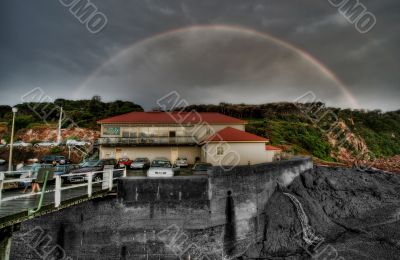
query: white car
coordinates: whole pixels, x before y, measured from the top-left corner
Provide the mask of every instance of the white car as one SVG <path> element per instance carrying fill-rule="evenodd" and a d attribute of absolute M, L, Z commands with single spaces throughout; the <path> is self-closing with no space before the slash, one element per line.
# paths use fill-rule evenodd
<path fill-rule="evenodd" d="M 147 177 L 159 178 L 168 177 L 173 177 L 174 175 L 174 173 L 172 165 L 170 161 L 166 159 L 162 158 L 158 158 L 158 159 L 153 160 L 149 169 L 147 172 Z"/>
<path fill-rule="evenodd" d="M 6 161 L 4 159 L 0 159 L 0 165 L 5 164 Z"/>
<path fill-rule="evenodd" d="M 17 141 L 13 143 L 13 147 L 28 147 L 32 145 L 30 143 L 26 143 L 22 141 Z M 6 145 L 9 146 L 10 146 L 10 144 Z"/>
<path fill-rule="evenodd" d="M 90 145 L 90 143 L 85 141 L 79 141 L 71 139 L 72 140 L 67 140 L 66 143 L 67 146 L 81 146 Z"/>
<path fill-rule="evenodd" d="M 175 165 L 178 167 L 188 167 L 188 165 L 187 158 L 185 157 L 178 157 L 175 162 Z"/>
<path fill-rule="evenodd" d="M 38 147 L 51 147 L 58 146 L 58 143 L 50 141 L 46 141 L 38 143 L 37 143 L 33 146 Z"/>

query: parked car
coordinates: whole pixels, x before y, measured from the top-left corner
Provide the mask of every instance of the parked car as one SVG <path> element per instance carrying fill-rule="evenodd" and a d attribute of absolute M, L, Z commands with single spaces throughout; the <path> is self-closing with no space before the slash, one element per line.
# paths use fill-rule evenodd
<path fill-rule="evenodd" d="M 17 141 L 13 143 L 13 147 L 27 147 L 32 146 L 30 145 L 32 144 L 21 141 Z M 7 144 L 7 146 L 11 146 L 11 144 Z"/>
<path fill-rule="evenodd" d="M 121 157 L 118 161 L 119 167 L 123 168 L 124 167 L 130 167 L 130 166 L 133 161 L 126 157 L 122 158 Z"/>
<path fill-rule="evenodd" d="M 175 162 L 175 166 L 178 167 L 188 167 L 188 165 L 187 158 L 185 157 L 178 157 Z"/>
<path fill-rule="evenodd" d="M 89 145 L 92 143 L 84 141 L 72 140 L 67 140 L 66 143 L 67 146 L 84 146 Z"/>
<path fill-rule="evenodd" d="M 42 141 L 44 142 L 37 143 L 33 146 L 36 147 L 51 147 L 58 146 L 59 144 L 55 142 L 51 141 Z"/>
<path fill-rule="evenodd" d="M 213 165 L 210 163 L 203 163 L 199 162 L 201 163 L 196 163 L 192 168 L 192 173 L 195 174 L 207 174 L 207 171 L 211 168 L 212 168 Z"/>
<path fill-rule="evenodd" d="M 168 159 L 164 158 L 157 158 L 153 160 L 149 169 L 147 172 L 147 177 L 173 177 L 174 175 L 174 173 L 173 168 L 171 163 Z"/>
<path fill-rule="evenodd" d="M 148 169 L 150 166 L 150 160 L 147 158 L 137 158 L 130 164 L 130 168 L 133 169 Z"/>
<path fill-rule="evenodd" d="M 5 164 L 6 160 L 2 159 L 0 159 L 0 165 L 1 165 Z"/>
<path fill-rule="evenodd" d="M 65 156 L 59 155 L 46 155 L 41 159 L 40 163 L 45 163 L 52 164 L 54 160 L 58 164 L 70 164 L 71 162 L 70 160 L 65 158 Z"/>
<path fill-rule="evenodd" d="M 71 175 L 73 173 L 81 173 L 96 172 L 105 170 L 106 165 L 107 166 L 112 166 L 116 169 L 117 169 L 119 165 L 116 159 L 102 159 L 98 160 L 89 160 L 85 162 L 85 163 L 81 165 L 81 168 L 74 170 L 70 171 Z M 87 179 L 86 175 L 77 175 L 75 176 L 71 176 L 66 179 L 69 182 L 82 182 L 87 181 Z M 93 174 L 93 181 L 101 181 L 103 178 L 103 173 L 99 172 L 101 173 L 97 173 Z M 114 177 L 117 177 L 122 175 L 122 171 L 117 171 L 119 172 L 114 172 Z"/>
<path fill-rule="evenodd" d="M 79 169 L 80 167 L 79 165 L 73 164 L 66 164 L 62 165 L 59 165 L 55 167 L 54 171 L 54 175 L 62 175 L 70 173 L 73 170 Z"/>

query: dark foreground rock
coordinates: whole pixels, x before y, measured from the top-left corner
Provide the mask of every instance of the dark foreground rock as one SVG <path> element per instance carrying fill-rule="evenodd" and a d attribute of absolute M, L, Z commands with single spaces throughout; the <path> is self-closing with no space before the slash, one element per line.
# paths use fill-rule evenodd
<path fill-rule="evenodd" d="M 251 246 L 240 259 L 384 259 L 400 259 L 400 175 L 376 171 L 363 172 L 352 169 L 337 168 L 315 167 L 313 172 L 304 173 L 286 189 L 277 189 L 269 201 L 266 210 L 266 223 L 264 233 L 263 242 Z M 311 226 L 316 234 L 324 238 L 323 242 L 310 246 L 305 243 L 302 237 L 302 227 L 294 205 L 284 192 L 294 194 L 302 204 Z"/>

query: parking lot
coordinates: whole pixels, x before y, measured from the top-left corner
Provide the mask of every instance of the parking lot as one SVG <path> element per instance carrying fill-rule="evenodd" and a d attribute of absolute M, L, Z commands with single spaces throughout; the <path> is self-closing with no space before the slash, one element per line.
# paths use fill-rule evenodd
<path fill-rule="evenodd" d="M 174 170 L 174 176 L 188 176 L 192 175 L 192 171 L 191 168 L 176 168 L 178 169 Z M 146 176 L 147 170 L 138 170 L 128 169 L 127 172 L 127 176 L 130 177 L 142 176 Z"/>

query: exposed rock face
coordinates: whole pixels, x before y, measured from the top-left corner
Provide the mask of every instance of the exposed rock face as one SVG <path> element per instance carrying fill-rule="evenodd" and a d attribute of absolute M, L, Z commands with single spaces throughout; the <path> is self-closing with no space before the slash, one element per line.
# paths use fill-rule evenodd
<path fill-rule="evenodd" d="M 289 199 L 278 189 L 271 197 L 266 208 L 266 221 L 263 242 L 250 247 L 241 259 L 309 259 L 314 258 L 321 259 L 400 259 L 400 176 L 377 171 L 363 172 L 351 169 L 315 167 L 313 172 L 302 173 L 288 189 L 301 202 L 315 233 L 324 237 L 324 242 L 313 246 L 306 245 L 302 238 L 302 230 L 299 219 L 294 206 Z"/>
<path fill-rule="evenodd" d="M 57 141 L 57 133 L 58 131 L 56 127 L 39 126 L 37 127 L 25 130 L 21 130 L 17 133 L 17 137 L 22 140 L 26 142 L 31 142 L 35 140 L 43 141 L 48 140 Z M 69 137 L 73 137 L 77 138 L 81 140 L 89 141 L 93 141 L 97 139 L 100 135 L 99 131 L 92 130 L 84 128 L 70 128 L 66 129 L 62 129 L 61 133 L 63 141 Z"/>

